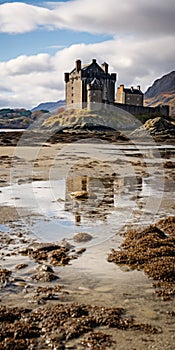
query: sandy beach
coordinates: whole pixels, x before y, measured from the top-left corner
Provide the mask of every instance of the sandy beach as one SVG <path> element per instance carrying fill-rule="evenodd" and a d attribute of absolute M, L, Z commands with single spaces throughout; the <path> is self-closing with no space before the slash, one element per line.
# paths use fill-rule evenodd
<path fill-rule="evenodd" d="M 11 146 L 0 146 L 0 226 L 1 248 L 0 252 L 1 306 L 2 335 L 0 339 L 0 349 L 11 349 L 140 349 L 173 350 L 175 341 L 174 312 L 174 272 L 171 268 L 171 281 L 165 277 L 170 292 L 162 294 L 154 286 L 154 276 L 149 276 L 141 265 L 132 267 L 127 261 L 118 264 L 118 260 L 109 263 L 108 258 L 112 249 L 116 252 L 121 251 L 121 245 L 126 236 L 126 232 L 145 229 L 175 215 L 174 194 L 175 164 L 175 147 L 171 145 L 130 145 L 125 141 L 113 142 L 98 139 L 92 142 L 64 142 Z M 167 239 L 174 229 L 174 220 L 162 224 L 161 228 Z M 78 200 L 71 197 L 71 193 L 85 190 L 88 194 L 88 198 Z M 173 233 L 171 239 L 172 250 L 165 254 L 174 259 Z M 164 246 L 170 246 L 169 240 Z"/>

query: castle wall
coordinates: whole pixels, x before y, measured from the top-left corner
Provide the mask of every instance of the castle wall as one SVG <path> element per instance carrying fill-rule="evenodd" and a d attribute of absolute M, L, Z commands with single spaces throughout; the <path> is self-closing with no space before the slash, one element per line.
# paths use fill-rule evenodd
<path fill-rule="evenodd" d="M 142 106 L 130 105 L 126 104 L 118 103 L 115 102 L 113 105 L 126 111 L 134 115 L 139 115 L 144 114 L 153 115 L 157 113 L 160 114 L 164 116 L 169 116 L 169 107 L 168 105 L 164 105 L 155 107 L 150 107 Z"/>

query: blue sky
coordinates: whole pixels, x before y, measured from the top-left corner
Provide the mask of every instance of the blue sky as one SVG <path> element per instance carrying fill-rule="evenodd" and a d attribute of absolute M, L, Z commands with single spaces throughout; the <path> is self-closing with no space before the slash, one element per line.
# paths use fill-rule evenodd
<path fill-rule="evenodd" d="M 59 100 L 64 98 L 64 88 L 63 73 L 72 69 L 77 58 L 81 58 L 84 63 L 90 62 L 92 58 L 97 58 L 99 64 L 108 61 L 111 72 L 118 72 L 118 84 L 123 83 L 127 86 L 140 84 L 143 91 L 157 78 L 173 70 L 174 66 L 175 49 L 174 44 L 175 35 L 174 28 L 175 6 L 174 0 L 131 0 L 77 0 L 60 1 L 0 1 L 0 41 L 1 45 L 0 60 L 0 108 L 9 107 L 20 107 L 31 108 L 42 102 Z"/>
<path fill-rule="evenodd" d="M 19 33 L 0 33 L 0 41 L 2 49 L 0 56 L 0 60 L 8 60 L 16 57 L 23 54 L 32 55 L 39 53 L 48 53 L 52 55 L 58 50 L 68 46 L 82 42 L 87 44 L 89 43 L 100 42 L 112 38 L 112 35 L 99 34 L 95 34 L 82 31 L 62 30 L 63 29 L 55 30 L 46 30 L 43 28 L 41 29 L 32 31 L 18 34 Z M 34 5 L 43 7 L 42 6 L 47 3 L 53 3 L 53 1 L 49 1 L 45 2 L 41 1 L 36 1 L 25 1 L 26 4 Z M 56 3 L 67 2 L 70 0 L 64 0 L 60 1 Z M 8 3 L 6 1 L 0 1 L 0 4 Z M 10 3 L 15 3 L 15 1 L 7 1 Z M 25 3 L 21 0 L 17 3 Z"/>

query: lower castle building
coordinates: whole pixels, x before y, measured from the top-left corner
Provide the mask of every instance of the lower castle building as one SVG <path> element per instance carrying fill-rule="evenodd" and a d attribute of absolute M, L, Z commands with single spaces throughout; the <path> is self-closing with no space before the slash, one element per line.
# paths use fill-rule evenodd
<path fill-rule="evenodd" d="M 137 88 L 134 88 L 132 85 L 131 88 L 125 88 L 123 84 L 117 88 L 116 98 L 116 102 L 119 103 L 138 106 L 143 106 L 143 96 L 144 96 L 141 90 L 140 89 L 140 85 L 137 86 Z"/>

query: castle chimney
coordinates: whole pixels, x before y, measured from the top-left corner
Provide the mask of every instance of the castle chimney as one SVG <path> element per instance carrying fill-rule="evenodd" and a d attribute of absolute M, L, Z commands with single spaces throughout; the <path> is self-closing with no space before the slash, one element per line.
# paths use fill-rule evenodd
<path fill-rule="evenodd" d="M 69 81 L 69 73 L 64 73 L 64 79 L 66 83 Z"/>
<path fill-rule="evenodd" d="M 132 93 L 134 89 L 132 85 L 131 88 Z"/>
<path fill-rule="evenodd" d="M 81 60 L 77 59 L 79 60 L 76 60 L 75 64 L 76 70 L 78 73 L 81 69 Z"/>
<path fill-rule="evenodd" d="M 96 63 L 96 59 L 92 59 L 92 63 Z"/>
<path fill-rule="evenodd" d="M 101 67 L 107 75 L 108 72 L 108 65 L 105 61 L 101 66 Z"/>
<path fill-rule="evenodd" d="M 140 92 L 140 85 L 137 85 L 137 88 Z"/>
<path fill-rule="evenodd" d="M 120 84 L 120 91 L 124 91 L 124 84 Z"/>

